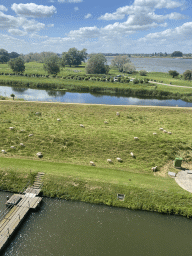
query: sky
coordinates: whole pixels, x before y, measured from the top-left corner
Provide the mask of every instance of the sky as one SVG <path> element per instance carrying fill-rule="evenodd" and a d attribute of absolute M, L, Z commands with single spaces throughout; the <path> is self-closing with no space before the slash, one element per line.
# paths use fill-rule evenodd
<path fill-rule="evenodd" d="M 23 0 L 0 0 L 0 48 L 6 49 L 9 53 L 13 51 L 25 54 L 32 52 L 38 52 L 49 51 L 57 53 L 67 52 L 70 48 L 75 47 L 79 50 L 86 48 L 88 53 L 145 53 L 164 52 L 171 53 L 174 51 L 181 51 L 184 53 L 192 53 L 192 0 L 81 0 L 34 0 L 31 2 Z"/>

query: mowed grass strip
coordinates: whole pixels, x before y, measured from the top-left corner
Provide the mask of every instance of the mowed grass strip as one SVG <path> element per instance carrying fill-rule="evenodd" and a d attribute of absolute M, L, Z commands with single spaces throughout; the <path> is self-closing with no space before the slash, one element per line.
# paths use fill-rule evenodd
<path fill-rule="evenodd" d="M 122 170 L 125 171 L 141 173 L 151 173 L 151 167 L 156 166 L 163 167 L 168 161 L 173 160 L 176 156 L 180 156 L 181 152 L 185 152 L 187 161 L 191 161 L 192 138 L 190 133 L 192 122 L 192 109 L 147 107 L 119 106 L 67 104 L 51 103 L 12 102 L 0 102 L 0 144 L 1 150 L 5 150 L 8 154 L 2 154 L 2 157 L 7 157 L 37 159 L 36 152 L 42 152 L 43 157 L 40 161 L 60 162 L 88 166 L 91 160 L 95 163 L 97 167 Z M 167 131 L 172 132 L 172 136 L 159 130 L 162 127 Z M 124 161 L 118 162 L 115 158 L 119 157 Z M 110 159 L 114 162 L 110 165 L 106 159 Z M 135 158 L 131 157 L 130 152 L 135 154 Z M 121 113 L 119 117 L 115 114 L 117 112 Z M 134 140 L 134 137 L 139 137 L 138 141 Z M 41 115 L 36 115 L 37 111 Z M 13 131 L 9 127 L 14 127 Z M 157 136 L 152 134 L 157 132 Z M 82 123 L 84 128 L 80 127 Z M 34 135 L 29 137 L 30 133 Z M 56 121 L 59 117 L 60 121 Z M 10 148 L 14 145 L 14 149 Z M 22 142 L 24 146 L 20 145 Z"/>
<path fill-rule="evenodd" d="M 158 177 L 148 174 L 141 174 L 103 168 L 57 163 L 44 162 L 35 160 L 4 158 L 0 158 L 1 165 L 0 172 L 1 183 L 0 184 L 0 188 L 6 190 L 19 192 L 29 179 L 32 183 L 37 172 L 41 171 L 45 172 L 42 190 L 44 196 L 57 197 L 69 200 L 78 200 L 91 203 L 100 203 L 112 206 L 123 207 L 142 210 L 155 211 L 172 214 L 178 214 L 189 217 L 192 217 L 192 195 L 179 187 L 174 180 L 168 177 Z M 117 198 L 118 193 L 125 194 L 125 200 L 120 202 Z"/>

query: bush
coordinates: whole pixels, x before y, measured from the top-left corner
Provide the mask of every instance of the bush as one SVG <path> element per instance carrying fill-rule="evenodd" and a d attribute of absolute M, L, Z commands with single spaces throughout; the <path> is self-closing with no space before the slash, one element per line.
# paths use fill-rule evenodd
<path fill-rule="evenodd" d="M 138 84 L 139 83 L 139 79 L 135 78 L 133 81 L 134 84 Z"/>
<path fill-rule="evenodd" d="M 192 71 L 190 70 L 186 70 L 183 74 L 184 80 L 191 80 L 192 78 Z"/>
<path fill-rule="evenodd" d="M 144 79 L 144 83 L 148 83 L 149 81 L 149 79 L 145 78 Z"/>
<path fill-rule="evenodd" d="M 143 70 L 139 70 L 141 71 L 139 72 L 141 76 L 146 76 L 147 75 L 147 71 Z"/>

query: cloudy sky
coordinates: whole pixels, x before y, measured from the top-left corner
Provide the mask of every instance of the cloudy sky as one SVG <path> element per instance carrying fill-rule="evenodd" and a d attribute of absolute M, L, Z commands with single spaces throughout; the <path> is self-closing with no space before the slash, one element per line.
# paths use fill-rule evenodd
<path fill-rule="evenodd" d="M 15 51 L 19 53 L 50 51 L 61 53 L 72 47 L 75 47 L 80 50 L 86 48 L 89 53 L 97 52 L 110 53 L 143 53 L 164 52 L 171 53 L 177 50 L 187 53 L 192 53 L 192 0 L 37 0 L 31 2 L 23 0 L 0 0 L 0 48 L 6 49 L 8 52 Z"/>

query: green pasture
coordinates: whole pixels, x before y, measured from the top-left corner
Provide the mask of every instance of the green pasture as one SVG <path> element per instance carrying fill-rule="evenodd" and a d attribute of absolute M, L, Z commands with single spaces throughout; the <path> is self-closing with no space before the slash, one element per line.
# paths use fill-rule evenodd
<path fill-rule="evenodd" d="M 41 171 L 46 172 L 43 188 L 43 194 L 47 196 L 96 203 L 101 203 L 109 205 L 129 208 L 180 214 L 188 217 L 192 216 L 192 195 L 182 189 L 167 175 L 167 171 L 176 171 L 173 166 L 173 160 L 177 157 L 183 157 L 185 164 L 190 164 L 192 160 L 192 140 L 191 136 L 192 110 L 188 108 L 147 107 L 127 106 L 116 106 L 51 103 L 0 101 L 0 150 L 5 150 L 7 154 L 0 153 L 0 189 L 19 192 L 29 179 L 32 183 L 36 172 Z M 125 194 L 125 201 L 117 201 L 117 193 Z M 159 131 L 161 127 L 173 133 L 171 135 Z M 158 165 L 158 172 L 153 174 L 151 167 Z M 35 153 L 42 152 L 44 158 L 38 158 Z M 112 164 L 108 163 L 106 159 L 112 159 Z M 90 161 L 94 162 L 96 166 L 90 166 Z M 131 157 L 130 152 L 134 152 L 135 158 Z M 122 162 L 117 161 L 117 157 L 121 158 Z M 116 112 L 120 112 L 120 116 L 116 116 Z M 169 168 L 164 168 L 169 163 Z M 137 136 L 139 140 L 133 140 Z M 10 149 L 12 145 L 16 149 Z M 154 131 L 158 135 L 153 135 Z M 34 135 L 29 137 L 29 133 Z M 19 144 L 24 143 L 24 147 Z M 79 125 L 83 124 L 84 128 Z"/>

